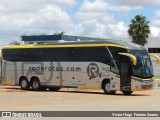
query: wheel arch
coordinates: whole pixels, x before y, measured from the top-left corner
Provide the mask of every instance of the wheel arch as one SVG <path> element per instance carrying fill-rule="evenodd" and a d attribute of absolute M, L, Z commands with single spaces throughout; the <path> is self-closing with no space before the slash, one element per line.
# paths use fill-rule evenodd
<path fill-rule="evenodd" d="M 104 80 L 103 78 L 101 85 L 101 90 L 103 88 L 103 84 L 107 81 L 110 82 L 110 78 L 105 78 Z"/>
<path fill-rule="evenodd" d="M 29 82 L 27 77 L 25 76 L 21 76 L 19 79 L 19 86 L 22 79 L 25 79 Z"/>
<path fill-rule="evenodd" d="M 30 78 L 30 82 L 31 82 L 36 79 L 40 82 L 40 80 L 37 76 L 33 76 Z"/>

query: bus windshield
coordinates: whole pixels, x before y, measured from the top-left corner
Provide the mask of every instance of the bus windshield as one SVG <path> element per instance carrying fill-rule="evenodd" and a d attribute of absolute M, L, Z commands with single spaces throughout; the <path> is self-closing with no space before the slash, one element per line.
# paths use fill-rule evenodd
<path fill-rule="evenodd" d="M 153 75 L 153 70 L 152 63 L 147 51 L 145 50 L 130 50 L 130 53 L 134 55 L 137 59 L 137 65 L 134 65 L 133 68 L 133 75 L 139 77 L 147 78 L 148 77 L 152 77 Z"/>

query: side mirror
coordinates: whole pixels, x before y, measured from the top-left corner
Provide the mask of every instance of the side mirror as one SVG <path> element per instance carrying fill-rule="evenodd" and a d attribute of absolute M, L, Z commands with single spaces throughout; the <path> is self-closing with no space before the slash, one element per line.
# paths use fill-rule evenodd
<path fill-rule="evenodd" d="M 135 56 L 131 54 L 127 53 L 117 53 L 121 55 L 130 57 L 132 59 L 133 65 L 136 65 L 137 64 L 137 60 Z"/>
<path fill-rule="evenodd" d="M 160 64 L 160 60 L 159 56 L 155 54 L 149 53 L 150 56 L 153 57 L 157 59 L 157 63 Z"/>

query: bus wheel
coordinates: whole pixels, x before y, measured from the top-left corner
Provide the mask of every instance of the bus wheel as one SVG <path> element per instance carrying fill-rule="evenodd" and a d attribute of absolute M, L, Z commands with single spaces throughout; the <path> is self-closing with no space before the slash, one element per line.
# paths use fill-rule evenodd
<path fill-rule="evenodd" d="M 50 87 L 49 90 L 52 91 L 59 91 L 61 89 L 58 87 Z"/>
<path fill-rule="evenodd" d="M 110 82 L 109 81 L 105 81 L 102 86 L 102 88 L 105 94 L 115 94 L 116 91 L 111 90 L 110 87 Z"/>
<path fill-rule="evenodd" d="M 123 94 L 128 95 L 129 95 L 134 91 L 123 91 L 122 90 Z"/>
<path fill-rule="evenodd" d="M 27 78 L 23 77 L 22 79 L 21 77 L 19 84 L 22 90 L 29 90 L 30 86 L 29 82 L 28 82 Z"/>
<path fill-rule="evenodd" d="M 40 82 L 38 78 L 34 78 L 31 82 L 31 84 L 32 90 L 36 91 L 41 90 L 41 86 Z"/>

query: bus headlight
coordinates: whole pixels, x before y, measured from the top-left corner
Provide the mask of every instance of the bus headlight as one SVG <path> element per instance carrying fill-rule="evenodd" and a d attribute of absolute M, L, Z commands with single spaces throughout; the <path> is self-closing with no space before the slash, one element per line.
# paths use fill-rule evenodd
<path fill-rule="evenodd" d="M 149 80 L 151 81 L 142 81 L 141 86 L 142 89 L 149 89 L 153 87 L 153 81 Z"/>

